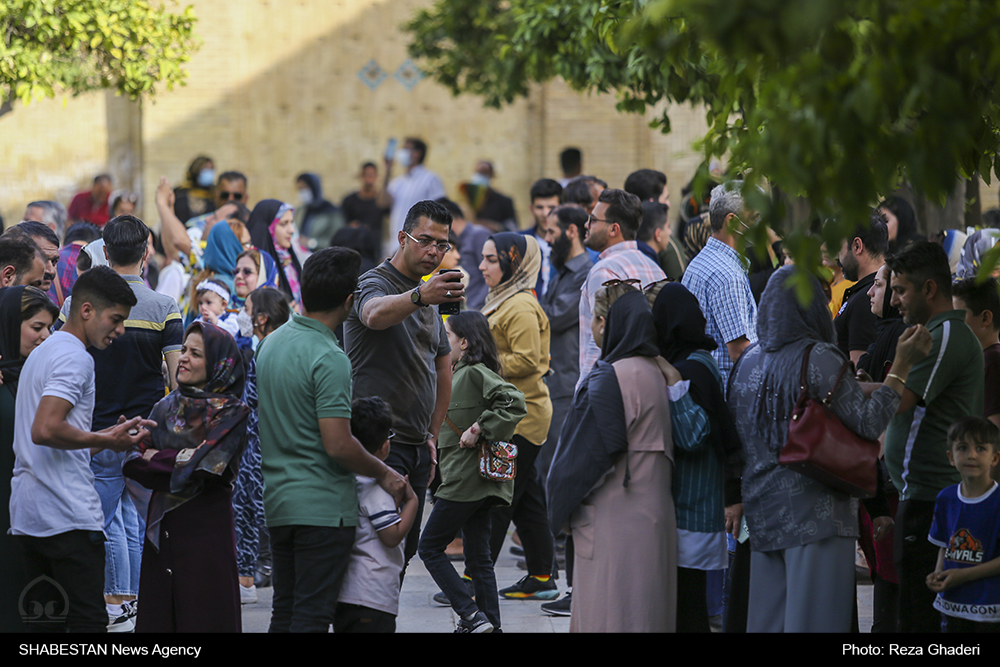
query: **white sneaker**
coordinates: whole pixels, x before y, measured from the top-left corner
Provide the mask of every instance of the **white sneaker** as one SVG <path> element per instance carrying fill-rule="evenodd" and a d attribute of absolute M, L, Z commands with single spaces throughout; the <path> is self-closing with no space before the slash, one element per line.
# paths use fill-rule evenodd
<path fill-rule="evenodd" d="M 113 615 L 109 613 L 109 622 L 107 628 L 107 633 L 124 633 L 133 632 L 135 628 L 135 622 L 134 617 L 130 612 L 130 608 L 123 604 L 121 613 L 117 615 Z"/>
<path fill-rule="evenodd" d="M 252 584 L 251 586 L 247 587 L 240 584 L 240 594 L 241 604 L 252 604 L 257 602 L 258 598 L 256 586 Z"/>

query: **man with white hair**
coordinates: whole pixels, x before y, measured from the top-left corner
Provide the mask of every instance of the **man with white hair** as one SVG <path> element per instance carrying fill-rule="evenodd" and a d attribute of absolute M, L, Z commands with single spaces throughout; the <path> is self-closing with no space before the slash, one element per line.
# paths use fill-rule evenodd
<path fill-rule="evenodd" d="M 748 261 L 736 251 L 734 227 L 744 227 L 752 215 L 746 206 L 741 193 L 743 181 L 735 181 L 715 187 L 712 191 L 709 207 L 711 236 L 703 249 L 690 263 L 682 278 L 682 284 L 697 298 L 706 320 L 706 333 L 717 342 L 718 347 L 713 353 L 723 377 L 725 385 L 736 361 L 747 347 L 756 341 L 757 308 L 747 274 Z"/>
<path fill-rule="evenodd" d="M 65 231 L 67 218 L 67 211 L 59 202 L 47 200 L 41 200 L 32 202 L 27 205 L 23 220 L 40 222 L 46 224 L 61 240 Z"/>
<path fill-rule="evenodd" d="M 692 259 L 682 278 L 682 283 L 697 299 L 706 320 L 705 333 L 716 341 L 718 348 L 712 352 L 722 376 L 724 391 L 736 362 L 745 350 L 757 341 L 757 308 L 747 273 L 750 262 L 736 251 L 735 233 L 741 233 L 753 215 L 746 205 L 741 192 L 743 180 L 716 186 L 711 193 L 709 211 L 711 235 L 703 249 Z M 726 627 L 726 632 L 745 631 L 750 549 L 748 540 L 737 545 Z M 741 526 L 742 504 L 727 491 L 725 513 L 726 531 L 736 536 Z"/>

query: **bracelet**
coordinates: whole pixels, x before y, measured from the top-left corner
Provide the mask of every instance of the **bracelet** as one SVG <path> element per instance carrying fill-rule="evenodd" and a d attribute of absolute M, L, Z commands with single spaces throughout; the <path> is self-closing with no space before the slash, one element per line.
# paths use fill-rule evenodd
<path fill-rule="evenodd" d="M 907 381 L 903 378 L 895 374 L 891 373 L 890 373 L 886 375 L 887 379 L 891 378 L 896 380 L 898 381 L 905 386 L 906 382 Z"/>

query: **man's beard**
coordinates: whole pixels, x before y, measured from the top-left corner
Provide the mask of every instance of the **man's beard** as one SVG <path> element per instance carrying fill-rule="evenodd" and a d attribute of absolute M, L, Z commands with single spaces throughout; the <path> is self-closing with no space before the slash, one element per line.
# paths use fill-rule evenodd
<path fill-rule="evenodd" d="M 551 243 L 551 252 L 550 259 L 557 268 L 563 268 L 572 249 L 572 242 L 564 233 Z"/>

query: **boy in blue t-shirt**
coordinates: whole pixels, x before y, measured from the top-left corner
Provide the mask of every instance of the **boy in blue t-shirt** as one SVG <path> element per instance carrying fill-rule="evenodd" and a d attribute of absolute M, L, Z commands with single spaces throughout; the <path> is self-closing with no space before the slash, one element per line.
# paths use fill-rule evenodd
<path fill-rule="evenodd" d="M 340 591 L 333 625 L 335 633 L 362 632 L 368 633 L 395 632 L 395 620 L 398 613 L 398 600 L 404 557 L 402 544 L 415 519 L 419 499 L 407 483 L 404 505 L 398 509 L 392 496 L 382 489 L 373 478 L 356 475 L 359 506 L 359 521 L 350 558 Z M 383 461 L 388 457 L 392 434 L 391 408 L 382 398 L 359 398 L 352 403 L 351 433 L 370 454 Z"/>
<path fill-rule="evenodd" d="M 961 474 L 962 484 L 946 488 L 937 495 L 934 518 L 928 540 L 940 547 L 936 570 L 927 576 L 927 586 L 938 594 L 933 606 L 942 612 L 946 632 L 1000 632 L 1000 502 L 1000 487 L 991 478 L 991 472 L 1000 462 L 1000 431 L 990 420 L 977 416 L 969 416 L 953 424 L 948 433 L 948 460 Z"/>

